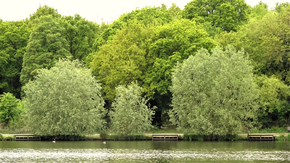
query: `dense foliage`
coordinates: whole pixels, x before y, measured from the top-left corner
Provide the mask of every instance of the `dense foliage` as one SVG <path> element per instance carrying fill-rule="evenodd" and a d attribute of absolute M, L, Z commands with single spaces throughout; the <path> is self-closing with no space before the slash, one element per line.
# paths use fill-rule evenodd
<path fill-rule="evenodd" d="M 25 85 L 29 80 L 33 80 L 33 77 L 37 75 L 39 69 L 45 68 L 49 68 L 53 67 L 54 63 L 60 58 L 70 58 L 71 55 L 68 50 L 68 43 L 63 35 L 64 29 L 57 21 L 50 16 L 42 16 L 39 21 L 42 22 L 32 31 L 23 59 L 23 65 L 21 73 L 20 81 Z"/>
<path fill-rule="evenodd" d="M 153 36 L 150 40 L 149 52 L 148 53 L 147 62 L 149 62 L 149 65 L 154 65 L 149 67 L 145 82 L 149 88 L 161 94 L 168 94 L 168 88 L 171 84 L 171 73 L 174 66 L 177 62 L 181 62 L 186 59 L 191 55 L 194 55 L 199 49 L 203 48 L 210 49 L 214 47 L 215 43 L 201 26 L 190 20 L 180 19 L 182 20 L 176 20 L 172 22 L 162 26 L 156 28 Z"/>
<path fill-rule="evenodd" d="M 237 52 L 232 46 L 228 46 L 224 51 L 217 47 L 210 52 L 202 48 L 195 57 L 191 56 L 182 64 L 178 64 L 172 76 L 172 85 L 171 90 L 173 95 L 172 102 L 173 108 L 170 114 L 171 120 L 187 133 L 192 133 L 198 135 L 233 135 L 237 134 L 241 131 L 246 131 L 252 127 L 256 119 L 258 110 L 257 100 L 258 96 L 258 90 L 254 82 L 252 74 L 252 67 L 247 59 L 243 57 L 243 52 L 241 51 Z"/>
<path fill-rule="evenodd" d="M 245 3 L 244 0 L 193 0 L 187 4 L 181 14 L 183 18 L 189 19 L 193 19 L 199 21 L 203 21 L 210 22 L 213 26 L 221 28 L 225 31 L 228 31 L 237 30 L 239 26 L 246 22 L 248 20 L 248 16 L 250 12 L 250 6 Z"/>
<path fill-rule="evenodd" d="M 147 64 L 146 55 L 146 45 L 147 47 L 146 41 L 153 33 L 152 29 L 140 24 L 133 22 L 128 25 L 123 26 L 123 29 L 118 31 L 108 43 L 100 47 L 97 55 L 94 55 L 94 59 L 91 63 L 91 69 L 93 73 L 103 84 L 104 97 L 108 100 L 113 100 L 115 96 L 115 88 L 119 85 L 126 85 L 136 80 L 140 81 L 144 80 Z"/>
<path fill-rule="evenodd" d="M 18 98 L 20 98 L 21 85 L 20 80 L 20 73 L 22 68 L 23 56 L 24 56 L 29 37 L 30 33 L 30 29 L 26 26 L 28 25 L 23 21 L 19 21 L 15 22 L 4 22 L 0 23 L 0 94 L 7 92 L 11 93 Z"/>
<path fill-rule="evenodd" d="M 56 63 L 54 67 L 50 69 L 41 69 L 36 77 L 35 81 L 29 81 L 26 86 L 25 90 L 25 106 L 27 109 L 30 129 L 36 134 L 41 135 L 48 135 L 52 136 L 57 135 L 83 135 L 89 133 L 93 133 L 102 128 L 104 112 L 104 102 L 101 93 L 101 87 L 91 75 L 89 70 L 82 67 L 78 61 L 63 61 L 61 60 Z"/>
<path fill-rule="evenodd" d="M 79 119 L 74 117 L 68 125 L 65 120 L 60 122 L 55 119 L 54 112 L 37 112 L 29 102 L 26 106 L 27 115 L 40 116 L 47 122 L 58 124 L 50 126 L 46 125 L 36 132 L 49 135 L 60 134 L 78 134 L 96 131 L 101 125 L 102 116 L 98 114 L 107 114 L 103 120 L 107 122 L 106 127 L 112 127 L 116 133 L 116 126 L 109 122 L 114 119 L 113 111 L 117 111 L 117 100 L 125 99 L 133 102 L 136 96 L 130 96 L 138 91 L 145 92 L 138 94 L 139 99 L 144 98 L 141 109 L 151 106 L 157 106 L 153 115 L 148 113 L 147 118 L 152 118 L 152 124 L 160 126 L 164 125 L 183 128 L 188 132 L 200 131 L 199 134 L 234 134 L 241 130 L 249 129 L 253 124 L 243 118 L 256 122 L 263 128 L 290 126 L 290 61 L 290 7 L 289 2 L 277 3 L 275 9 L 269 9 L 266 3 L 261 2 L 251 8 L 244 0 L 193 0 L 183 7 L 173 4 L 169 8 L 163 4 L 158 7 L 146 7 L 126 13 L 110 24 L 90 22 L 80 15 L 64 16 L 58 13 L 57 9 L 47 6 L 41 6 L 25 20 L 17 21 L 4 21 L 0 19 L 0 93 L 3 98 L 11 95 L 24 102 L 33 96 L 29 90 L 33 82 L 39 84 L 38 90 L 47 89 L 47 94 L 37 95 L 38 103 L 55 102 L 59 100 L 59 95 L 69 93 L 66 99 L 73 105 L 81 106 L 84 101 L 75 104 L 75 97 L 81 93 L 73 91 L 92 88 L 84 82 L 73 83 L 67 92 L 62 92 L 60 87 L 56 89 L 40 88 L 50 82 L 54 86 L 61 83 L 60 78 L 71 76 L 70 71 L 65 75 L 56 74 L 45 78 L 43 74 L 52 74 L 63 64 L 69 64 L 79 65 L 76 59 L 86 64 L 71 70 L 82 72 L 79 78 L 89 80 L 98 83 L 98 97 L 104 97 L 105 101 L 100 104 L 105 107 L 105 111 L 95 112 L 97 116 L 82 119 L 83 124 L 78 123 Z M 202 118 L 195 118 L 205 114 L 194 111 L 183 112 L 176 104 L 182 101 L 195 103 L 187 98 L 197 99 L 203 94 L 199 93 L 186 96 L 176 96 L 177 91 L 192 81 L 179 86 L 174 85 L 177 73 L 175 67 L 178 62 L 178 69 L 192 61 L 190 66 L 195 68 L 182 73 L 193 73 L 201 83 L 197 83 L 199 91 L 207 91 L 207 105 L 193 105 L 210 113 L 215 119 L 206 119 L 207 126 L 202 125 Z M 209 107 L 217 100 L 223 101 L 221 97 L 228 97 L 226 94 L 239 88 L 244 80 L 238 81 L 237 75 L 242 72 L 234 68 L 228 69 L 235 64 L 239 65 L 246 74 L 245 79 L 249 79 L 249 88 L 252 82 L 251 75 L 256 86 L 253 93 L 258 89 L 258 97 L 254 97 L 258 110 L 254 108 L 244 117 L 237 117 L 236 113 L 243 115 L 249 107 L 244 105 L 235 112 L 220 103 L 220 109 L 216 105 Z M 118 134 L 129 134 L 140 133 L 147 129 L 131 127 Z M 69 109 L 65 107 L 63 103 L 55 103 L 52 108 L 59 111 Z M 124 117 L 129 114 L 131 106 L 120 105 Z M 133 92 L 122 96 L 117 92 L 121 89 Z M 24 112 L 19 112 L 21 121 L 28 118 Z M 32 128 L 35 132 L 37 127 L 32 122 L 26 128 Z M 55 67 L 56 62 L 66 57 L 66 62 L 61 62 Z M 87 112 L 82 108 L 74 113 L 79 114 Z M 213 58 L 224 64 L 218 65 L 214 64 Z M 171 111 L 174 124 L 170 120 L 168 113 Z M 201 124 L 196 127 L 187 127 L 194 123 Z M 10 124 L 16 120 L 0 122 Z M 206 90 L 224 85 L 219 89 Z M 48 104 L 42 109 L 47 109 L 52 105 Z M 182 114 L 174 120 L 173 115 Z M 230 121 L 226 126 L 222 121 Z M 245 102 L 242 97 L 238 102 Z M 231 105 L 238 100 L 231 100 Z M 35 87 L 34 93 L 39 94 Z M 96 121 L 95 128 L 91 125 Z M 217 46 L 222 47 L 212 51 Z M 7 105 L 0 102 L 0 106 Z M 66 126 L 67 130 L 60 129 Z M 233 81 L 227 83 L 226 79 Z M 88 119 L 93 119 L 89 124 Z M 189 90 L 189 86 L 183 93 Z M 242 66 L 252 68 L 246 69 Z"/>
<path fill-rule="evenodd" d="M 74 60 L 77 59 L 84 62 L 88 54 L 92 52 L 92 49 L 93 43 L 97 36 L 99 30 L 98 29 L 99 26 L 96 23 L 90 22 L 86 20 L 79 15 L 75 15 L 74 17 L 70 16 L 65 16 L 61 18 L 60 22 L 61 24 L 64 28 L 64 36 L 68 43 L 69 48 L 68 49 Z"/>
<path fill-rule="evenodd" d="M 150 109 L 147 105 L 148 100 L 142 96 L 142 92 L 143 94 L 142 88 L 137 85 L 137 83 L 132 83 L 126 87 L 121 85 L 117 87 L 117 95 L 112 105 L 112 109 L 113 109 L 110 113 L 111 120 L 112 124 L 112 131 L 119 135 L 140 135 L 144 134 L 144 132 L 149 130 L 153 126 L 151 125 L 152 119 L 153 114 L 154 116 L 154 112 L 151 107 Z"/>
<path fill-rule="evenodd" d="M 14 125 L 11 123 L 15 122 L 14 123 L 20 119 L 21 114 L 23 111 L 23 106 L 21 101 L 13 96 L 11 93 L 5 93 L 0 96 L 0 120 L 1 124 L 3 122 L 5 126 L 9 126 Z"/>

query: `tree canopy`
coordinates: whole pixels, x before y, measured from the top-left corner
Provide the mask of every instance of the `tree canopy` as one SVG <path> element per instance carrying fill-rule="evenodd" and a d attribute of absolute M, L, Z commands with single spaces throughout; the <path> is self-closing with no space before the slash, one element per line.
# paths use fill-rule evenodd
<path fill-rule="evenodd" d="M 82 67 L 78 61 L 65 61 L 60 60 L 50 69 L 41 69 L 36 77 L 35 81 L 29 81 L 26 86 L 24 91 L 25 93 L 25 106 L 27 110 L 29 121 L 29 125 L 31 129 L 35 134 L 42 135 L 56 136 L 59 135 L 82 135 L 95 132 L 102 127 L 103 123 L 104 109 L 104 101 L 101 95 L 101 87 L 91 75 L 90 71 Z"/>
<path fill-rule="evenodd" d="M 155 24 L 162 25 L 172 21 L 173 17 L 169 11 L 161 7 L 143 7 L 145 8 L 133 10 L 132 12 L 125 14 L 122 15 L 116 20 L 106 29 L 104 31 L 96 40 L 94 44 L 94 48 L 97 52 L 99 48 L 109 40 L 111 40 L 113 36 L 117 33 L 118 30 L 123 29 L 121 28 L 134 20 L 137 20 L 139 24 L 142 24 L 146 26 L 151 24 Z"/>
<path fill-rule="evenodd" d="M 64 36 L 66 39 L 68 43 L 68 49 L 72 56 L 74 60 L 79 59 L 77 60 L 84 61 L 85 61 L 86 57 L 92 52 L 93 41 L 94 42 L 98 34 L 99 26 L 98 24 L 91 22 L 88 21 L 83 18 L 79 15 L 75 15 L 74 17 L 70 16 L 66 16 L 62 17 L 60 22 L 62 27 L 64 27 Z"/>
<path fill-rule="evenodd" d="M 278 79 L 274 76 L 268 77 L 266 75 L 262 75 L 260 76 L 256 76 L 256 82 L 259 87 L 259 99 L 260 113 L 258 114 L 259 122 L 261 122 L 262 127 L 264 128 L 268 128 L 273 127 L 273 124 L 278 123 L 280 127 L 287 123 L 290 113 L 290 106 L 289 102 L 290 94 L 290 89 L 288 85 L 287 85 L 282 81 Z"/>
<path fill-rule="evenodd" d="M 23 21 L 17 21 L 15 22 L 10 21 L 6 22 L 0 23 L 0 94 L 7 92 L 11 93 L 18 98 L 20 98 L 21 83 L 20 82 L 20 74 L 22 67 L 23 56 L 24 56 L 30 33 L 30 29 L 26 26 L 28 25 Z"/>
<path fill-rule="evenodd" d="M 218 47 L 213 49 L 211 53 L 204 49 L 199 50 L 196 56 L 191 56 L 181 64 L 177 65 L 172 75 L 172 85 L 171 90 L 173 95 L 172 102 L 173 108 L 170 113 L 171 121 L 186 132 L 201 135 L 234 135 L 239 133 L 252 127 L 252 123 L 255 122 L 257 116 L 258 106 L 256 101 L 258 97 L 258 90 L 254 82 L 252 74 L 252 67 L 248 59 L 243 57 L 243 51 L 236 51 L 232 46 L 228 46 L 224 51 Z"/>
<path fill-rule="evenodd" d="M 59 58 L 71 58 L 71 54 L 68 50 L 68 43 L 63 35 L 64 29 L 59 23 L 50 16 L 42 16 L 40 19 L 41 24 L 38 25 L 32 32 L 30 36 L 28 44 L 26 48 L 26 53 L 24 54 L 20 80 L 22 84 L 26 84 L 29 80 L 33 80 L 33 78 L 37 73 L 38 70 L 42 68 L 51 68 L 54 64 Z"/>
<path fill-rule="evenodd" d="M 269 12 L 270 12 L 268 8 L 268 5 L 264 3 L 261 1 L 260 0 L 259 4 L 255 5 L 251 10 L 251 14 L 250 17 L 253 18 L 261 19 Z"/>
<path fill-rule="evenodd" d="M 264 74 L 268 76 L 274 75 L 286 83 L 290 83 L 290 80 L 288 76 L 290 72 L 289 61 L 289 52 L 290 48 L 289 43 L 290 31 L 289 24 L 290 20 L 289 18 L 290 10 L 281 14 L 273 13 L 269 13 L 260 20 L 254 19 L 252 20 L 246 25 L 237 32 L 225 33 L 221 34 L 220 36 L 216 37 L 216 41 L 220 43 L 224 47 L 228 45 L 228 44 L 232 44 L 238 49 L 244 48 L 249 55 L 255 68 L 255 74 Z"/>
<path fill-rule="evenodd" d="M 240 25 L 241 25 L 247 21 L 250 13 L 250 5 L 246 4 L 244 0 L 193 0 L 187 4 L 184 8 L 181 13 L 182 17 L 188 19 L 192 19 L 196 20 L 201 21 L 211 22 L 212 26 L 221 28 L 225 31 L 236 31 Z"/>
<path fill-rule="evenodd" d="M 127 26 L 127 25 L 117 32 L 117 33 L 108 43 L 101 46 L 99 51 L 97 55 L 95 55 L 93 60 L 91 63 L 91 68 L 92 72 L 100 81 L 103 85 L 104 97 L 109 100 L 113 101 L 115 94 L 115 88 L 119 85 L 127 85 L 136 80 L 141 81 L 144 79 L 144 73 L 146 64 L 147 64 L 145 56 L 146 56 L 146 39 L 152 35 L 152 28 L 147 28 L 140 24 L 133 22 Z"/>
<path fill-rule="evenodd" d="M 61 16 L 56 9 L 53 8 L 46 5 L 42 6 L 40 5 L 38 9 L 37 8 L 36 12 L 30 15 L 29 20 L 27 20 L 28 22 L 29 27 L 33 28 L 37 26 L 38 24 L 42 23 L 41 19 L 39 19 L 43 16 L 50 16 L 55 19 L 60 18 Z"/>
<path fill-rule="evenodd" d="M 182 19 L 183 20 L 178 20 L 156 28 L 155 33 L 151 39 L 147 60 L 150 66 L 146 75 L 145 83 L 147 84 L 148 89 L 152 89 L 160 94 L 164 94 L 168 93 L 168 89 L 171 84 L 171 73 L 174 66 L 177 62 L 181 62 L 186 59 L 191 55 L 195 55 L 198 50 L 202 48 L 209 49 L 213 48 L 215 46 L 215 42 L 209 36 L 205 30 L 201 26 L 190 20 Z"/>

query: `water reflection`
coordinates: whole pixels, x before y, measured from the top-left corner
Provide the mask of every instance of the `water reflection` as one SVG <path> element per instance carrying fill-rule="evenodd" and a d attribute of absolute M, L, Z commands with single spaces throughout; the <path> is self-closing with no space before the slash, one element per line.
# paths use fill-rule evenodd
<path fill-rule="evenodd" d="M 212 161 L 219 162 L 290 162 L 290 156 L 289 143 L 279 142 L 152 142 L 148 141 L 116 142 L 108 142 L 105 144 L 97 141 L 95 142 L 59 142 L 55 143 L 47 142 L 0 142 L 0 162 L 153 162 L 155 163 L 160 162 L 164 163 L 171 162 L 210 162 Z"/>

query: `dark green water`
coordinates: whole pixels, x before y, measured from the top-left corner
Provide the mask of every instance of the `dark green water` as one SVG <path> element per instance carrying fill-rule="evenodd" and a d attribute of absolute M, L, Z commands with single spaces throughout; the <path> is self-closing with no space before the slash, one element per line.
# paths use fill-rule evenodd
<path fill-rule="evenodd" d="M 249 142 L 245 141 L 233 142 L 190 142 L 186 141 L 172 142 L 133 141 L 109 141 L 105 143 L 98 141 L 64 142 L 58 142 L 54 143 L 50 142 L 0 142 L 0 162 L 150 162 L 154 163 L 185 162 L 260 162 L 290 162 L 290 142 Z"/>

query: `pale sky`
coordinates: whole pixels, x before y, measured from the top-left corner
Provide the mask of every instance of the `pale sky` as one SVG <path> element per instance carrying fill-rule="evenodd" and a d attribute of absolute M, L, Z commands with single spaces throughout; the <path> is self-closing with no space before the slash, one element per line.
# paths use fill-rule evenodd
<path fill-rule="evenodd" d="M 176 3 L 182 10 L 186 4 L 192 0 L 0 0 L 0 18 L 4 21 L 12 21 L 21 20 L 29 17 L 29 15 L 34 13 L 39 7 L 39 5 L 47 5 L 57 10 L 59 14 L 64 15 L 72 15 L 78 14 L 83 17 L 90 21 L 93 21 L 98 23 L 105 22 L 111 23 L 121 15 L 124 13 L 128 13 L 137 8 L 142 8 L 146 6 L 161 6 L 162 2 L 169 8 L 172 3 Z M 264 3 L 268 4 L 270 8 L 275 7 L 276 2 L 282 3 L 283 2 L 290 2 L 290 0 L 262 0 Z M 245 0 L 247 4 L 253 6 L 259 3 L 260 0 Z"/>

